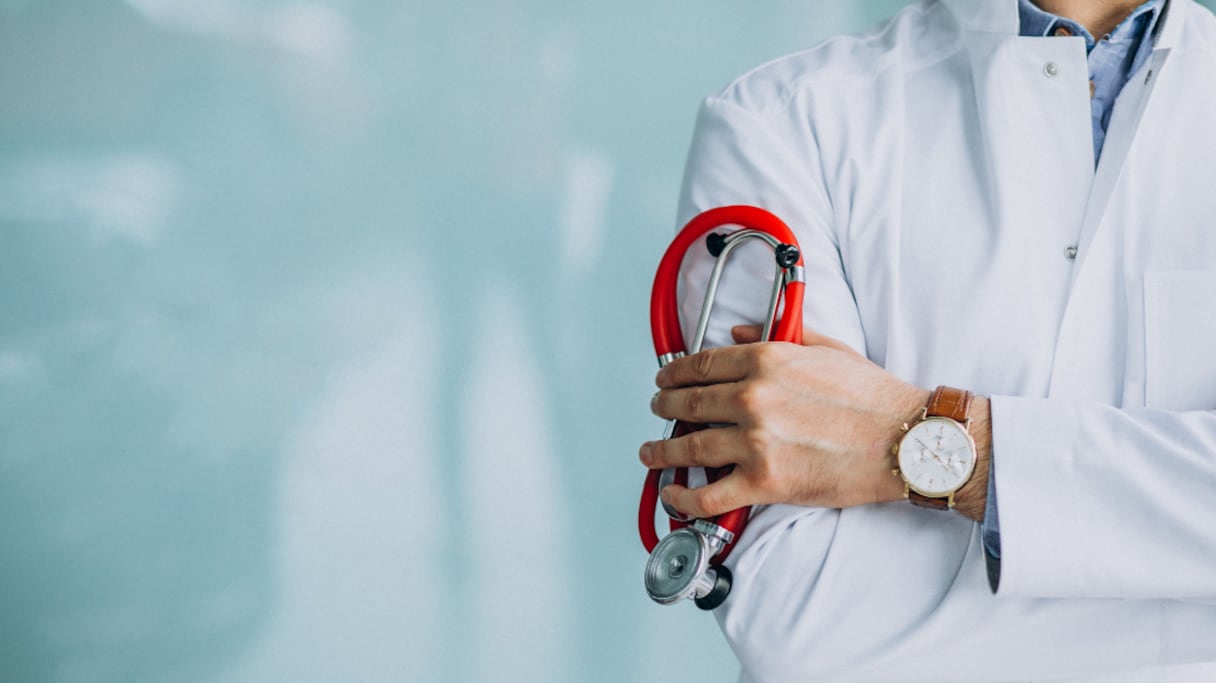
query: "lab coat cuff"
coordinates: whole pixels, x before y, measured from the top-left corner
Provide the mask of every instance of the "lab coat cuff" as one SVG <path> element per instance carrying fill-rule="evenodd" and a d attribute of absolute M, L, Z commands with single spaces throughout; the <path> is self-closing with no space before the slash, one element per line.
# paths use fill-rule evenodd
<path fill-rule="evenodd" d="M 1000 505 L 998 574 L 993 576 L 992 559 L 988 551 L 990 581 L 999 596 L 1041 597 L 1046 594 L 1071 592 L 1071 581 L 1083 575 L 1081 568 L 1067 566 L 1077 558 L 1074 528 L 1062 516 L 1070 507 L 1074 441 L 1078 420 L 1071 405 L 1044 399 L 992 396 L 990 400 L 992 433 L 992 482 L 993 502 L 999 498 Z"/>

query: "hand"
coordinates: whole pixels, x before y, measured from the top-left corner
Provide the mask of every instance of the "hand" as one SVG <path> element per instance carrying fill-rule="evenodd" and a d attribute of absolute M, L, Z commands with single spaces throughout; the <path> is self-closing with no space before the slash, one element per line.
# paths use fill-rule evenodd
<path fill-rule="evenodd" d="M 650 468 L 736 465 L 732 472 L 717 482 L 693 490 L 676 484 L 663 489 L 663 498 L 679 511 L 698 517 L 709 517 L 752 504 L 785 503 L 827 507 L 843 507 L 901 499 L 904 491 L 902 480 L 892 474 L 894 463 L 890 449 L 901 433 L 899 428 L 926 404 L 930 393 L 900 380 L 839 341 L 807 330 L 803 346 L 780 342 L 758 343 L 759 327 L 738 327 L 731 331 L 739 345 L 713 349 L 671 362 L 660 371 L 655 381 L 660 389 L 652 401 L 652 412 L 661 417 L 702 424 L 721 423 L 727 425 L 641 446 L 640 459 Z"/>

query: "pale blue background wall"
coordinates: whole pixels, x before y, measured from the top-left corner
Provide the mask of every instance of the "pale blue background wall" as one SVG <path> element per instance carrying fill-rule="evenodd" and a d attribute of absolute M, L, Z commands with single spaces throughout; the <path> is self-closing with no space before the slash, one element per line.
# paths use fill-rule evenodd
<path fill-rule="evenodd" d="M 543 0 L 462 2 L 183 0 L 0 0 L 0 681 L 733 681 L 736 669 L 711 619 L 688 605 L 661 609 L 645 599 L 633 515 L 641 478 L 635 447 L 661 430 L 646 409 L 654 367 L 645 323 L 649 276 L 671 232 L 683 156 L 699 98 L 757 63 L 888 16 L 900 2 L 698 0 L 571 3 Z"/>

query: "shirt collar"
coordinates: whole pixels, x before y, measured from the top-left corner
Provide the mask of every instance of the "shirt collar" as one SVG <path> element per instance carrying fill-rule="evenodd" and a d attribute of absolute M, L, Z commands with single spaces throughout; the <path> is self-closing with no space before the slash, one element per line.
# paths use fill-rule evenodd
<path fill-rule="evenodd" d="M 1064 24 L 1075 34 L 1085 38 L 1088 45 L 1092 46 L 1097 37 L 1090 35 L 1086 29 L 1075 22 L 1044 11 L 1030 0 L 1019 0 L 1018 6 L 1019 12 L 1020 36 L 1047 36 L 1057 24 Z M 1140 17 L 1148 14 L 1147 29 L 1143 35 L 1151 35 L 1166 0 L 1148 0 L 1137 7 L 1110 32 L 1110 36 L 1120 39 L 1137 34 Z"/>
<path fill-rule="evenodd" d="M 1041 9 L 1029 0 L 1019 0 L 1018 6 L 1020 27 L 1019 34 L 1023 36 L 1046 36 L 1059 18 Z"/>
<path fill-rule="evenodd" d="M 1019 35 L 1019 0 L 940 0 L 957 20 L 964 31 L 1010 35 Z M 1168 48 L 1175 44 L 1179 38 L 1183 16 L 1195 0 L 1166 0 L 1154 20 L 1156 24 L 1154 30 L 1159 34 L 1153 37 L 1155 48 Z"/>

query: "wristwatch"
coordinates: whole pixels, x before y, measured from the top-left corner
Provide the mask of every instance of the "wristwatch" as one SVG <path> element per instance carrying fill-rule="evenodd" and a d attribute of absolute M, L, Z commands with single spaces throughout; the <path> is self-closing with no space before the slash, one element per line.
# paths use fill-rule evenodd
<path fill-rule="evenodd" d="M 977 459 L 977 447 L 969 432 L 971 404 L 974 396 L 968 391 L 939 385 L 932 394 L 918 421 L 911 425 L 904 423 L 901 428 L 905 432 L 894 448 L 898 466 L 896 471 L 905 483 L 905 495 L 913 505 L 940 510 L 954 508 L 954 494 L 971 478 Z"/>

